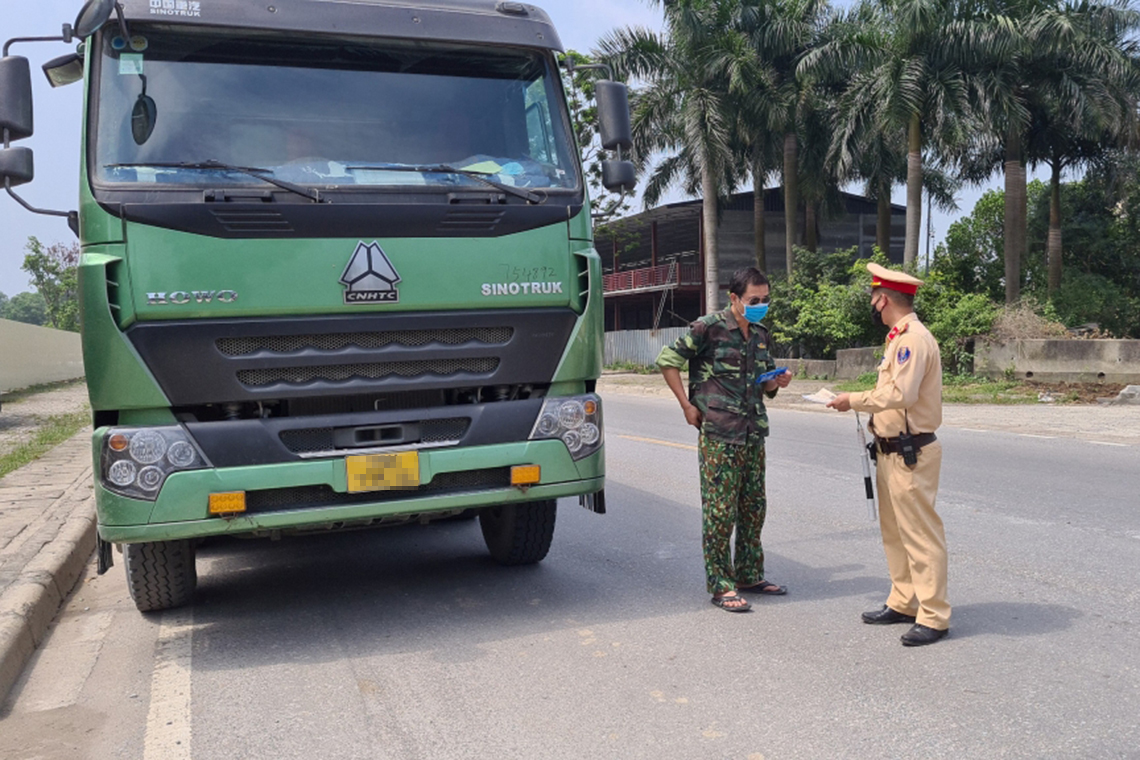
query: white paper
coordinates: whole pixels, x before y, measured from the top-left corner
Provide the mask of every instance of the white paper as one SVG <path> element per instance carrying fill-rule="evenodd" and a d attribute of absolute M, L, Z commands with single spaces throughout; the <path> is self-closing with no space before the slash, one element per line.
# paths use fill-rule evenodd
<path fill-rule="evenodd" d="M 825 405 L 838 396 L 834 393 L 826 388 L 821 388 L 816 393 L 803 395 L 803 398 L 807 401 L 814 403 L 824 404 Z"/>

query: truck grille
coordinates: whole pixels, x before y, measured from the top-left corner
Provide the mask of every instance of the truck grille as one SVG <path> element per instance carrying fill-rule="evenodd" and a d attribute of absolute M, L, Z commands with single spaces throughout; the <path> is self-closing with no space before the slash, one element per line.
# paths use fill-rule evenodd
<path fill-rule="evenodd" d="M 509 342 L 515 331 L 510 327 L 474 327 L 344 333 L 274 336 L 232 337 L 217 339 L 216 344 L 219 351 L 228 356 L 248 356 L 262 351 L 279 354 L 287 354 L 309 349 L 325 351 L 335 351 L 350 347 L 365 349 L 377 349 L 392 345 L 407 347 L 421 347 L 434 343 L 453 346 L 474 343 L 493 345 L 503 345 Z"/>
<path fill-rule="evenodd" d="M 280 433 L 280 438 L 283 444 L 292 452 L 298 454 L 312 453 L 335 450 L 332 427 L 299 430 L 288 430 Z"/>
<path fill-rule="evenodd" d="M 281 442 L 292 452 L 298 454 L 307 454 L 338 451 L 334 441 L 334 427 L 322 427 L 320 428 L 285 430 L 280 433 Z M 419 422 L 421 436 L 418 444 L 436 446 L 459 443 L 472 423 L 469 418 L 449 418 L 426 420 Z"/>
<path fill-rule="evenodd" d="M 488 374 L 497 370 L 500 360 L 494 356 L 481 358 L 399 361 L 353 364 L 255 369 L 237 371 L 237 378 L 242 385 L 251 388 L 266 386 L 281 382 L 295 384 L 348 381 L 356 378 L 377 380 L 392 376 L 411 378 L 432 375 L 440 377 L 447 377 L 463 372 L 474 374 Z"/>
<path fill-rule="evenodd" d="M 483 386 L 500 387 L 548 384 L 556 374 L 578 319 L 571 308 L 536 309 L 521 308 L 421 312 L 353 313 L 283 318 L 239 318 L 136 322 L 126 332 L 173 407 L 256 401 L 289 402 L 289 416 L 301 414 L 290 406 L 295 399 L 339 396 L 372 397 L 385 403 L 369 406 L 377 412 L 404 408 L 388 404 L 397 394 L 438 393 Z M 440 406 L 446 401 L 441 394 L 424 406 Z"/>
<path fill-rule="evenodd" d="M 489 469 L 444 473 L 436 475 L 431 482 L 412 490 L 382 491 L 363 493 L 340 493 L 325 485 L 248 491 L 246 496 L 247 512 L 268 512 L 380 502 L 413 498 L 422 495 L 497 489 L 510 487 L 510 468 L 490 468 Z"/>

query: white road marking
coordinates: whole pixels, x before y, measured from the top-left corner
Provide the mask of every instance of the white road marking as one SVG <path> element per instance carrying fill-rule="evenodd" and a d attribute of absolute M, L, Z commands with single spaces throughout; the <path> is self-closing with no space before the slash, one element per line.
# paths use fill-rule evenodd
<path fill-rule="evenodd" d="M 967 432 L 983 433 L 987 433 L 992 431 L 982 429 L 966 428 L 960 428 L 960 430 Z"/>
<path fill-rule="evenodd" d="M 144 760 L 188 760 L 191 756 L 191 670 L 193 615 L 191 607 L 164 612 L 155 652 L 155 667 L 151 683 L 150 704 L 144 741 Z"/>
<path fill-rule="evenodd" d="M 1089 441 L 1090 444 L 1096 445 L 1116 447 L 1127 447 L 1127 444 L 1113 442 L 1093 441 Z"/>
<path fill-rule="evenodd" d="M 1056 439 L 1056 436 L 1029 434 L 1022 433 L 1017 435 L 1021 437 L 1033 438 L 1037 439 L 1052 440 Z"/>

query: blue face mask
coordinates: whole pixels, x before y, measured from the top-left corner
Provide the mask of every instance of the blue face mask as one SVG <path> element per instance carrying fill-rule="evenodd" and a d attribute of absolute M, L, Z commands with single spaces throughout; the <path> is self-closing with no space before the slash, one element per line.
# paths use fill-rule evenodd
<path fill-rule="evenodd" d="M 746 321 L 752 324 L 758 324 L 764 319 L 768 312 L 769 308 L 769 303 L 760 303 L 762 304 L 748 305 L 744 305 L 744 317 Z"/>

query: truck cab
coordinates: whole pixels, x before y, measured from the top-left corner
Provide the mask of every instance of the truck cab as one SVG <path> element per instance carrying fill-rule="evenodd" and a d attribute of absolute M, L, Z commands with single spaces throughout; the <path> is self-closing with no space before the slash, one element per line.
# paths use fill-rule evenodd
<path fill-rule="evenodd" d="M 604 512 L 604 424 L 595 382 L 602 369 L 601 261 L 593 248 L 590 204 L 559 73 L 559 39 L 546 14 L 531 5 L 491 0 L 435 0 L 429 4 L 379 0 L 91 0 L 63 36 L 81 39 L 77 52 L 45 67 L 50 79 L 81 79 L 86 90 L 78 210 L 67 217 L 81 240 L 80 289 L 84 356 L 94 420 L 93 453 L 101 571 L 112 563 L 111 545 L 122 548 L 132 596 L 141 611 L 178 606 L 193 598 L 196 543 L 215 534 L 264 537 L 478 515 L 488 550 L 502 564 L 537 563 L 551 546 L 558 498 L 577 497 L 585 507 Z M 32 178 L 30 151 L 9 144 L 30 132 L 30 102 L 19 102 L 23 75 L 6 51 L 0 66 L 0 173 L 7 191 Z M 621 85 L 599 89 L 606 147 L 628 148 L 628 105 Z M 632 165 L 614 160 L 607 168 L 608 185 L 632 188 Z"/>

